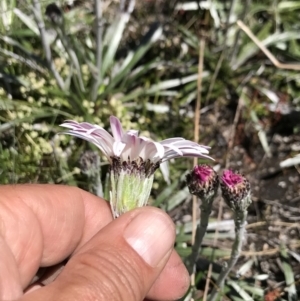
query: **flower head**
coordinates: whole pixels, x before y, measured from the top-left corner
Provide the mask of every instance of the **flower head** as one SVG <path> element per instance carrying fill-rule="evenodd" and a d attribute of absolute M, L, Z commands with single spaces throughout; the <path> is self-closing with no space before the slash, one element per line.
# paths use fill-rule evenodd
<path fill-rule="evenodd" d="M 142 159 L 144 161 L 150 160 L 153 163 L 160 163 L 178 157 L 196 157 L 211 158 L 207 155 L 209 147 L 200 145 L 194 142 L 180 138 L 171 138 L 159 142 L 155 142 L 148 138 L 142 136 L 138 136 L 138 131 L 134 130 L 124 131 L 120 122 L 115 116 L 110 116 L 110 122 L 112 135 L 102 127 L 85 122 L 79 123 L 75 121 L 66 121 L 61 126 L 69 129 L 66 133 L 81 138 L 93 143 L 100 149 L 110 162 L 112 162 L 112 158 L 120 158 L 121 161 L 134 161 Z"/>
<path fill-rule="evenodd" d="M 219 184 L 219 180 L 217 175 L 213 168 L 211 166 L 204 164 L 200 165 L 195 166 L 193 170 L 186 176 L 187 183 L 190 193 L 195 195 L 202 199 L 205 199 L 210 198 L 216 194 Z"/>
<path fill-rule="evenodd" d="M 244 211 L 248 208 L 251 203 L 251 199 L 250 194 L 251 193 L 250 184 L 246 177 L 241 174 L 237 172 L 233 172 L 232 170 L 225 170 L 222 175 L 220 179 L 220 184 L 223 197 L 228 206 L 234 211 Z"/>
<path fill-rule="evenodd" d="M 79 123 L 75 121 L 66 121 L 61 126 L 69 129 L 66 133 L 83 139 L 91 142 L 99 148 L 107 158 L 111 165 L 111 204 L 115 217 L 131 209 L 145 205 L 149 197 L 153 181 L 153 175 L 155 171 L 161 163 L 177 157 L 194 157 L 207 158 L 211 159 L 208 155 L 209 151 L 209 147 L 200 145 L 194 142 L 180 138 L 170 138 L 159 142 L 155 142 L 148 138 L 138 135 L 138 131 L 134 130 L 124 131 L 120 122 L 116 117 L 110 116 L 110 122 L 112 135 L 102 127 L 85 122 Z"/>

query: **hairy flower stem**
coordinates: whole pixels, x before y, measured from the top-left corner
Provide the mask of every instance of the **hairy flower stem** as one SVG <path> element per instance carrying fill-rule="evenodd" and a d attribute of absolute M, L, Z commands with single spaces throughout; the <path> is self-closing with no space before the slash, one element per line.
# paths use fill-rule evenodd
<path fill-rule="evenodd" d="M 79 162 L 80 168 L 82 173 L 86 175 L 88 179 L 88 185 L 89 191 L 96 195 L 100 197 L 103 197 L 103 189 L 101 179 L 101 169 L 100 158 L 97 152 L 91 151 L 85 151 L 81 156 Z"/>
<path fill-rule="evenodd" d="M 214 194 L 213 196 L 211 196 L 206 199 L 203 198 L 202 203 L 200 206 L 201 212 L 200 218 L 200 222 L 197 227 L 195 238 L 195 241 L 192 247 L 192 252 L 188 257 L 186 261 L 186 266 L 190 275 L 194 272 L 196 262 L 198 258 L 201 247 L 202 242 L 206 232 L 212 208 L 212 204 L 215 196 Z"/>
<path fill-rule="evenodd" d="M 91 191 L 94 194 L 100 197 L 103 197 L 103 189 L 100 176 L 100 173 L 98 173 L 98 174 L 91 177 L 90 177 Z"/>
<path fill-rule="evenodd" d="M 239 257 L 241 250 L 245 229 L 247 214 L 247 210 L 236 210 L 238 211 L 234 211 L 235 231 L 235 240 L 233 245 L 232 248 L 231 256 L 227 266 L 220 274 L 216 282 L 215 287 L 212 292 L 208 300 L 209 301 L 215 301 L 218 295 L 219 291 L 221 291 L 223 287 L 226 278 L 236 263 Z"/>

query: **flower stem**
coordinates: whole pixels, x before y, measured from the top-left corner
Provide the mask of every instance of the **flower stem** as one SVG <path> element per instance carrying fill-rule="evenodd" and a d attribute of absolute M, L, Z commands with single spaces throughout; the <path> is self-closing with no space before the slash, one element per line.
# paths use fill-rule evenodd
<path fill-rule="evenodd" d="M 247 214 L 247 210 L 243 210 L 245 211 L 234 211 L 235 231 L 236 235 L 234 243 L 232 247 L 232 250 L 230 259 L 227 266 L 220 274 L 216 282 L 215 287 L 212 292 L 208 300 L 209 301 L 215 301 L 219 291 L 221 290 L 224 284 L 226 278 L 236 263 L 239 257 L 241 250 L 245 229 Z"/>
<path fill-rule="evenodd" d="M 186 260 L 186 264 L 189 274 L 191 274 L 194 272 L 195 264 L 198 258 L 201 247 L 202 242 L 206 232 L 209 220 L 209 218 L 212 208 L 212 204 L 215 195 L 208 197 L 205 201 L 204 197 L 200 206 L 201 212 L 200 218 L 200 222 L 198 225 L 196 230 L 195 241 L 192 247 L 192 252 L 188 257 Z"/>

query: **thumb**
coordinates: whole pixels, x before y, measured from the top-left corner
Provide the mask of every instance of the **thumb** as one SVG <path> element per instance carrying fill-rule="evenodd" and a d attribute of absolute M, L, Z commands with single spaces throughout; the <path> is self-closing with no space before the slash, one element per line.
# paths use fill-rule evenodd
<path fill-rule="evenodd" d="M 106 226 L 72 256 L 63 271 L 54 282 L 47 286 L 27 294 L 20 300 L 46 300 L 81 300 L 90 301 L 94 300 L 131 301 L 139 301 L 143 300 L 166 264 L 172 252 L 175 238 L 175 228 L 173 222 L 165 213 L 158 209 L 150 207 L 145 207 L 126 213 Z"/>

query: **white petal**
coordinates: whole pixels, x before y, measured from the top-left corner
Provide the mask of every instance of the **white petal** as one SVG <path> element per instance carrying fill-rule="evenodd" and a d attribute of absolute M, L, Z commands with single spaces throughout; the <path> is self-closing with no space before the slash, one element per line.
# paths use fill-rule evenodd
<path fill-rule="evenodd" d="M 132 140 L 132 144 L 131 155 L 130 154 L 131 160 L 135 160 L 141 157 L 144 159 L 144 154 L 143 150 L 144 150 L 147 143 L 147 142 L 140 138 L 140 137 L 133 135 L 127 135 L 132 137 L 129 138 Z"/>
<path fill-rule="evenodd" d="M 178 148 L 182 151 L 184 151 L 184 149 L 196 149 L 200 151 L 201 152 L 205 153 L 209 153 L 208 149 L 211 147 L 209 147 L 200 145 L 194 142 L 187 140 L 182 140 L 184 141 L 180 141 L 173 144 L 172 145 Z"/>
<path fill-rule="evenodd" d="M 128 130 L 126 133 L 126 134 L 131 135 L 138 136 L 139 131 L 135 130 Z"/>
<path fill-rule="evenodd" d="M 100 149 L 109 160 L 111 159 L 109 158 L 113 155 L 112 152 L 112 145 L 104 140 L 98 140 L 94 137 L 93 136 L 89 136 L 85 134 L 78 133 L 77 131 L 73 132 L 72 131 L 68 131 L 67 134 L 83 139 L 92 143 Z"/>
<path fill-rule="evenodd" d="M 209 156 L 204 154 L 196 150 L 192 149 L 188 150 L 190 151 L 186 150 L 181 157 L 180 155 L 179 157 L 178 153 L 172 152 L 174 151 L 169 151 L 169 152 L 165 154 L 164 159 L 163 157 L 162 161 L 166 161 L 174 158 L 183 157 L 193 157 L 206 158 L 214 160 Z"/>
<path fill-rule="evenodd" d="M 126 143 L 124 143 L 120 141 L 115 141 L 113 144 L 113 152 L 114 156 L 120 157 L 120 156 L 122 152 L 126 146 Z"/>
<path fill-rule="evenodd" d="M 102 139 L 106 141 L 112 145 L 113 145 L 114 141 L 114 139 L 106 130 L 102 129 L 93 129 L 89 131 L 88 130 L 87 134 L 91 135 L 98 139 Z"/>
<path fill-rule="evenodd" d="M 124 132 L 121 124 L 119 120 L 119 119 L 114 116 L 110 116 L 110 124 L 113 136 L 114 137 L 116 141 L 121 141 L 124 134 Z"/>
<path fill-rule="evenodd" d="M 169 138 L 161 141 L 159 142 L 163 145 L 168 145 L 178 141 L 186 140 L 183 138 L 179 137 L 175 137 L 173 138 Z"/>
<path fill-rule="evenodd" d="M 145 152 L 145 156 L 149 159 L 155 163 L 162 159 L 164 157 L 165 151 L 164 147 L 159 143 L 155 142 L 149 141 L 146 147 Z"/>
<path fill-rule="evenodd" d="M 169 177 L 170 173 L 168 161 L 164 161 L 166 162 L 162 162 L 160 165 L 160 169 L 162 173 L 163 177 L 167 184 L 170 184 L 170 179 Z"/>
<path fill-rule="evenodd" d="M 171 149 L 179 155 L 181 156 L 183 154 L 180 149 L 176 147 L 171 144 L 166 145 L 164 146 L 165 148 L 165 153 L 170 149 Z"/>
<path fill-rule="evenodd" d="M 155 142 L 148 138 L 140 136 L 138 136 L 138 131 L 134 130 L 124 131 L 120 122 L 115 116 L 111 116 L 110 119 L 112 135 L 103 128 L 97 125 L 93 125 L 86 122 L 79 123 L 71 120 L 66 121 L 60 126 L 62 126 L 68 129 L 67 133 L 74 136 L 79 137 L 95 144 L 108 158 L 110 160 L 111 156 L 116 156 L 125 161 L 130 160 L 136 160 L 140 157 L 145 161 L 149 159 L 154 163 L 160 161 L 164 162 L 177 157 L 200 157 L 212 159 L 208 155 L 210 147 L 204 146 L 192 141 L 186 140 L 184 138 L 178 137 L 167 139 L 160 142 Z"/>

